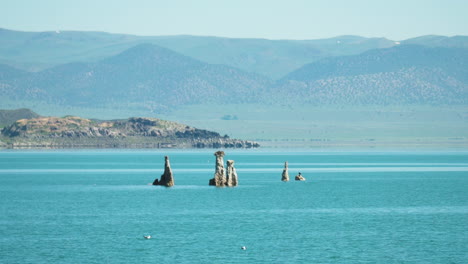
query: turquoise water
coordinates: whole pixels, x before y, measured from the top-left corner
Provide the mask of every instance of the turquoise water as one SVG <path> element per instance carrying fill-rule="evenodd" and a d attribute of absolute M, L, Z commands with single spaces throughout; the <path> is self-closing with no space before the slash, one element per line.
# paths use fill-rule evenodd
<path fill-rule="evenodd" d="M 214 173 L 214 151 L 117 151 L 0 151 L 0 263 L 468 263 L 468 152 L 357 152 L 227 151 L 225 159 L 235 159 L 241 186 L 234 188 L 217 188 L 207 186 Z M 164 155 L 169 155 L 174 173 L 176 186 L 172 188 L 148 185 L 163 172 Z M 289 161 L 289 172 L 291 179 L 299 171 L 307 178 L 306 182 L 280 182 L 284 161 Z M 145 240 L 143 235 L 151 235 L 153 239 Z"/>

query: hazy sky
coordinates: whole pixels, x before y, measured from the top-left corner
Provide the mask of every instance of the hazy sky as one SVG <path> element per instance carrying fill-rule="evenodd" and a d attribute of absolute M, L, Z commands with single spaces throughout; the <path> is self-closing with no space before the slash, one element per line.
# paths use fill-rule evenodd
<path fill-rule="evenodd" d="M 287 39 L 311 39 L 324 38 L 342 35 L 359 35 L 369 37 L 385 37 L 395 40 L 399 40 L 428 34 L 449 35 L 468 35 L 468 0 L 251 0 L 137 0 L 0 0 L 0 27 L 9 29 L 29 31 L 72 30 L 101 31 L 142 35 L 177 35 L 181 34 L 252 38 Z"/>

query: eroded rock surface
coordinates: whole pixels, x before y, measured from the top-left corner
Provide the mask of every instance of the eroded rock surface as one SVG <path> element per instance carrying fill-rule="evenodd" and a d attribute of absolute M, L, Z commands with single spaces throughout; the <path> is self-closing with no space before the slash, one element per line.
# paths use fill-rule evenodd
<path fill-rule="evenodd" d="M 283 171 L 281 180 L 284 181 L 289 181 L 288 166 L 288 162 L 285 162 L 284 168 Z"/>
<path fill-rule="evenodd" d="M 238 186 L 238 179 L 236 170 L 234 166 L 234 160 L 227 160 L 227 176 L 226 178 L 227 182 L 227 186 L 232 187 Z"/>
<path fill-rule="evenodd" d="M 226 179 L 225 175 L 224 162 L 223 158 L 225 154 L 223 151 L 218 151 L 213 154 L 217 157 L 216 158 L 215 173 L 214 178 L 209 180 L 209 185 L 220 187 L 222 187 L 226 186 Z"/>
<path fill-rule="evenodd" d="M 94 120 L 73 116 L 60 117 L 42 117 L 18 120 L 12 124 L 0 130 L 0 140 L 9 142 L 10 147 L 21 147 L 25 146 L 34 147 L 65 147 L 69 148 L 84 147 L 147 148 L 172 148 L 176 147 L 183 148 L 256 148 L 260 146 L 257 142 L 233 139 L 226 135 L 222 136 L 216 132 L 199 129 L 178 123 L 154 118 L 135 117 L 124 120 Z"/>
<path fill-rule="evenodd" d="M 155 179 L 155 182 L 154 180 L 153 185 L 162 185 L 168 187 L 174 186 L 174 179 L 172 171 L 170 166 L 170 162 L 168 156 L 165 156 L 165 164 L 164 173 L 162 174 L 160 179 Z"/>

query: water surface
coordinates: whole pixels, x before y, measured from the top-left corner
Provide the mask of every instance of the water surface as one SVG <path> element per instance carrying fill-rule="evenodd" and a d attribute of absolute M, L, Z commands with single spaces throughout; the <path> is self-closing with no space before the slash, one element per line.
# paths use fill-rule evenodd
<path fill-rule="evenodd" d="M 224 159 L 234 159 L 239 176 L 240 186 L 233 188 L 215 188 L 207 185 L 214 172 L 214 151 L 132 151 L 126 150 L 104 151 L 83 151 L 0 151 L 0 262 L 5 263 L 465 263 L 468 258 L 468 152 L 359 152 L 227 151 Z M 164 155 L 170 155 L 176 186 L 172 188 L 148 185 L 163 173 Z M 289 173 L 292 180 L 299 171 L 308 179 L 304 182 L 280 182 L 284 161 L 289 161 Z M 153 239 L 145 240 L 142 235 L 152 235 Z"/>

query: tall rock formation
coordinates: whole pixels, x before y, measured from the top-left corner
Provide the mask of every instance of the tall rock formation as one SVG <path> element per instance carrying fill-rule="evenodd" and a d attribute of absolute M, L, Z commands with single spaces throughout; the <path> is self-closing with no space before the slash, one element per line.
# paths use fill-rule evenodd
<path fill-rule="evenodd" d="M 222 187 L 226 186 L 226 180 L 224 166 L 224 162 L 223 158 L 225 154 L 223 151 L 218 151 L 213 154 L 216 156 L 216 161 L 215 174 L 213 179 L 210 179 L 209 184 L 210 185 L 218 187 Z"/>
<path fill-rule="evenodd" d="M 153 185 L 163 185 L 167 187 L 175 186 L 174 185 L 174 179 L 173 174 L 171 169 L 169 160 L 168 156 L 165 156 L 165 167 L 164 172 L 159 180 L 157 178 L 153 183 Z"/>
<path fill-rule="evenodd" d="M 234 166 L 234 160 L 227 160 L 227 186 L 231 187 L 238 186 L 238 179 L 236 170 Z"/>
<path fill-rule="evenodd" d="M 286 161 L 284 166 L 284 170 L 283 171 L 281 180 L 287 182 L 285 181 L 289 181 L 288 166 L 288 162 Z"/>

